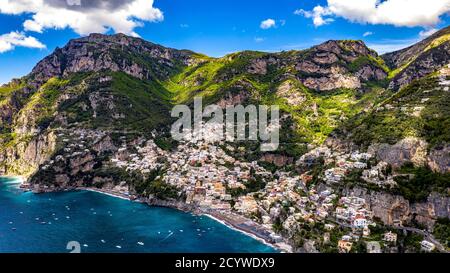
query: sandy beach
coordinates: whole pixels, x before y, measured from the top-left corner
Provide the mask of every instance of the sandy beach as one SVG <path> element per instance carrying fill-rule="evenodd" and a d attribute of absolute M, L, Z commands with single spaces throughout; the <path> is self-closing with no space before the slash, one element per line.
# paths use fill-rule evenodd
<path fill-rule="evenodd" d="M 292 248 L 288 244 L 283 242 L 275 243 L 271 242 L 274 240 L 270 236 L 270 232 L 256 223 L 248 219 L 236 214 L 228 213 L 224 214 L 219 212 L 206 212 L 202 214 L 226 226 L 231 229 L 235 230 L 255 239 L 282 252 L 292 253 Z"/>

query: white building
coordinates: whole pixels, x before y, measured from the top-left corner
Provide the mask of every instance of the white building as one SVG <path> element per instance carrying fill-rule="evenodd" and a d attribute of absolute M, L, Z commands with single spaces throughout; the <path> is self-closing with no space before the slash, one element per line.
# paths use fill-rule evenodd
<path fill-rule="evenodd" d="M 424 240 L 420 243 L 421 245 L 421 249 L 425 251 L 430 252 L 434 250 L 435 249 L 435 245 L 432 243 L 428 241 Z"/>

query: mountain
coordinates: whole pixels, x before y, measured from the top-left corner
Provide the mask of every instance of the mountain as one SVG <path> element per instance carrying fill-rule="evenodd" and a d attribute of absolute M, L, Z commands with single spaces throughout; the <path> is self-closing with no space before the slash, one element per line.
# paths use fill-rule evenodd
<path fill-rule="evenodd" d="M 335 192 L 336 196 L 357 195 L 371 204 L 374 215 L 387 225 L 392 225 L 394 221 L 417 222 L 431 229 L 439 218 L 448 218 L 450 157 L 450 108 L 449 27 L 408 48 L 380 56 L 361 41 L 348 40 L 328 41 L 306 50 L 271 53 L 251 51 L 233 53 L 220 58 L 214 58 L 190 51 L 173 49 L 121 34 L 111 35 L 94 34 L 73 40 L 38 63 L 29 74 L 0 87 L 0 175 L 21 175 L 28 178 L 29 187 L 37 192 L 90 187 L 130 193 L 131 196 L 149 198 L 148 203 L 186 208 L 202 202 L 195 194 L 219 191 L 226 196 L 225 207 L 239 211 L 249 202 L 260 209 L 245 216 L 262 221 L 263 215 L 273 228 L 296 245 L 303 241 L 290 225 L 297 226 L 296 217 L 286 207 L 294 201 L 286 200 L 277 205 L 273 198 L 276 181 L 280 182 L 287 196 L 295 198 L 325 189 Z M 174 120 L 169 114 L 173 106 L 179 104 L 191 105 L 195 96 L 202 96 L 205 104 L 215 103 L 223 108 L 235 104 L 279 105 L 281 113 L 280 148 L 274 152 L 261 152 L 257 142 L 216 143 L 212 147 L 179 143 L 170 138 L 169 129 Z M 212 169 L 217 171 L 210 186 L 189 185 L 189 181 L 207 181 Z M 288 188 L 296 178 L 304 182 L 304 188 Z M 197 173 L 202 164 L 207 164 L 207 170 Z M 216 174 L 229 174 L 219 182 Z M 269 198 L 253 200 L 253 194 Z M 356 161 L 371 156 L 364 162 Z"/>
<path fill-rule="evenodd" d="M 420 42 L 405 49 L 383 55 L 382 57 L 391 70 L 389 77 L 391 80 L 389 87 L 397 90 L 409 84 L 414 80 L 425 76 L 448 64 L 448 61 L 450 53 L 450 26 L 437 32 Z"/>
<path fill-rule="evenodd" d="M 170 124 L 169 112 L 171 105 L 178 103 L 190 103 L 194 96 L 203 96 L 207 103 L 217 103 L 223 107 L 229 104 L 257 102 L 279 104 L 286 121 L 282 135 L 281 153 L 295 157 L 306 151 L 308 144 L 320 145 L 347 120 L 366 112 L 393 94 L 384 87 L 397 85 L 401 82 L 407 82 L 442 67 L 448 59 L 447 52 L 442 50 L 448 43 L 448 27 L 412 47 L 396 52 L 379 56 L 361 41 L 329 41 L 306 50 L 269 53 L 246 51 L 227 55 L 221 58 L 212 58 L 191 51 L 171 49 L 122 34 L 112 35 L 93 34 L 87 37 L 71 40 L 64 48 L 58 48 L 50 55 L 39 62 L 29 75 L 1 87 L 1 116 L 2 150 L 7 154 L 2 164 L 6 173 L 17 171 L 14 162 L 22 160 L 20 156 L 11 157 L 17 146 L 24 145 L 21 150 L 26 156 L 30 141 L 35 141 L 53 129 L 77 127 L 110 130 L 135 130 L 141 133 Z M 41 159 L 33 160 L 24 159 L 22 163 L 32 170 L 47 157 L 43 155 Z M 35 149 L 39 142 L 33 144 L 31 154 L 40 154 Z M 420 66 L 423 62 L 428 63 L 428 69 Z M 415 76 L 407 76 L 419 68 Z"/>
<path fill-rule="evenodd" d="M 302 145 L 287 146 L 286 151 L 304 151 L 306 143 L 320 144 L 349 119 L 370 111 L 374 106 L 393 95 L 389 89 L 397 89 L 442 68 L 448 61 L 448 47 L 449 28 L 445 28 L 417 44 L 403 50 L 379 56 L 361 41 L 329 41 L 306 50 L 269 53 L 246 51 L 232 54 L 219 58 L 212 58 L 191 51 L 171 49 L 136 38 L 128 37 L 122 34 L 112 35 L 93 34 L 88 37 L 72 40 L 64 48 L 58 48 L 50 55 L 39 62 L 29 75 L 1 87 L 1 113 L 0 120 L 3 146 L 7 148 L 20 143 L 20 139 L 29 140 L 50 128 L 65 127 L 80 123 L 84 127 L 114 130 L 131 130 L 144 131 L 169 124 L 168 114 L 171 105 L 178 103 L 190 103 L 194 96 L 203 96 L 207 103 L 217 103 L 223 107 L 228 104 L 256 102 L 278 104 L 291 124 L 281 137 Z"/>

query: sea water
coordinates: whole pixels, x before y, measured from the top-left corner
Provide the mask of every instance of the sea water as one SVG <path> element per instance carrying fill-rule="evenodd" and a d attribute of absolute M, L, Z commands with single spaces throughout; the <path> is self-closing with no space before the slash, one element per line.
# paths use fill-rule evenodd
<path fill-rule="evenodd" d="M 68 246 L 69 242 L 79 247 L 81 252 L 107 253 L 116 252 L 130 252 L 134 253 L 145 252 L 161 253 L 186 252 L 191 253 L 208 252 L 219 253 L 226 252 L 253 253 L 276 252 L 273 248 L 226 226 L 206 216 L 198 216 L 169 208 L 151 207 L 147 205 L 89 191 L 81 191 L 54 193 L 34 194 L 30 192 L 24 192 L 18 187 L 20 182 L 16 179 L 10 178 L 0 178 L 0 252 L 36 252 L 40 253 L 69 252 L 74 249 Z"/>

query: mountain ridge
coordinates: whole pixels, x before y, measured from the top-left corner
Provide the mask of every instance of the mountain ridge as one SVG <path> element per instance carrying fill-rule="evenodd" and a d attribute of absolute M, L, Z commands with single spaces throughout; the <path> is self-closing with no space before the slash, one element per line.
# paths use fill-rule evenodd
<path fill-rule="evenodd" d="M 392 91 L 383 89 L 388 86 L 394 90 L 400 87 L 396 82 L 416 63 L 421 60 L 420 52 L 441 37 L 446 37 L 450 28 L 445 28 L 415 46 L 381 56 L 366 46 L 362 40 L 330 40 L 305 50 L 270 53 L 253 51 L 245 51 L 229 54 L 220 58 L 212 58 L 192 51 L 173 49 L 122 34 L 109 35 L 95 34 L 69 41 L 66 46 L 57 49 L 37 64 L 29 75 L 2 87 L 1 107 L 4 113 L 1 117 L 2 130 L 10 139 L 16 132 L 35 132 L 41 130 L 25 126 L 20 130 L 9 128 L 14 120 L 20 121 L 16 112 L 21 111 L 23 115 L 26 104 L 32 101 L 47 99 L 41 103 L 48 105 L 44 117 L 39 117 L 39 110 L 34 116 L 45 125 L 51 122 L 52 111 L 56 111 L 59 106 L 50 105 L 56 101 L 87 97 L 82 94 L 90 94 L 84 102 L 72 103 L 72 115 L 86 117 L 82 109 L 91 109 L 93 120 L 102 120 L 107 124 L 116 124 L 120 127 L 119 121 L 128 120 L 127 116 L 137 116 L 126 123 L 132 123 L 150 114 L 142 106 L 138 112 L 126 105 L 145 105 L 144 101 L 150 101 L 164 108 L 176 103 L 190 103 L 194 96 L 203 96 L 206 103 L 217 103 L 223 107 L 229 104 L 256 102 L 276 102 L 298 128 L 293 133 L 297 141 L 304 143 L 321 143 L 344 120 L 366 110 L 391 95 Z M 50 86 L 68 85 L 80 90 L 67 94 L 42 90 L 45 83 L 51 80 Z M 390 80 L 392 71 L 404 65 L 408 58 L 415 60 Z M 134 92 L 119 81 L 133 82 L 144 92 Z M 108 105 L 113 108 L 99 111 L 92 108 L 101 107 L 112 98 L 114 102 Z M 449 44 L 445 39 L 429 51 L 435 56 L 434 50 Z M 403 85 L 413 81 L 414 77 L 401 78 Z M 93 92 L 92 86 L 106 92 Z M 119 76 L 122 73 L 135 78 L 136 82 L 126 76 Z M 394 60 L 404 60 L 394 67 Z M 445 55 L 442 59 L 444 63 L 450 56 Z M 424 74 L 431 73 L 426 67 Z M 440 62 L 435 70 L 443 66 Z M 305 113 L 300 113 L 298 109 L 303 109 Z M 132 93 L 136 98 L 130 100 Z M 422 75 L 420 71 L 414 74 Z"/>

